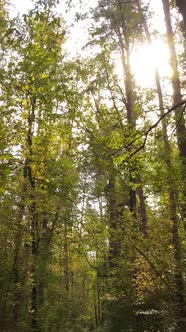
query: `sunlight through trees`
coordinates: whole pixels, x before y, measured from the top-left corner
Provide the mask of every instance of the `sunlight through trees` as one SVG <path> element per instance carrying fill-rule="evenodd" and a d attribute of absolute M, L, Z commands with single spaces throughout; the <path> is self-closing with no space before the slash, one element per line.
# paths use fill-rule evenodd
<path fill-rule="evenodd" d="M 0 331 L 5 332 L 160 332 L 185 332 L 186 326 L 185 282 L 186 278 L 185 254 L 186 210 L 186 125 L 185 54 L 186 46 L 184 1 L 159 0 L 156 4 L 145 0 L 99 0 L 94 3 L 84 0 L 35 0 L 30 4 L 25 2 L 22 14 L 17 15 L 7 0 L 0 0 L 0 174 Z"/>

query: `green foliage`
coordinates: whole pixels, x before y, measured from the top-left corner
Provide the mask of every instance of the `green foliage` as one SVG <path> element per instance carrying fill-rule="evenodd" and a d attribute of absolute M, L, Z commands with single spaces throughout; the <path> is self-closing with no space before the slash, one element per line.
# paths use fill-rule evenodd
<path fill-rule="evenodd" d="M 62 18 L 55 13 L 58 0 L 37 0 L 33 9 L 26 14 L 11 21 L 8 17 L 5 1 L 0 1 L 0 38 L 1 46 L 0 77 L 0 176 L 0 300 L 0 329 L 12 331 L 116 332 L 173 331 L 184 316 L 180 311 L 177 287 L 181 275 L 185 287 L 184 193 L 183 164 L 179 156 L 178 145 L 171 132 L 174 121 L 171 112 L 165 120 L 152 128 L 153 121 L 149 115 L 157 106 L 155 89 L 141 90 L 135 83 L 135 78 L 130 67 L 130 52 L 145 38 L 143 25 L 146 13 L 142 17 L 137 2 L 100 0 L 95 9 L 91 11 L 93 25 L 90 32 L 92 56 L 81 59 L 69 60 L 64 52 L 66 32 Z M 117 73 L 116 65 L 120 55 L 124 70 L 122 79 Z"/>

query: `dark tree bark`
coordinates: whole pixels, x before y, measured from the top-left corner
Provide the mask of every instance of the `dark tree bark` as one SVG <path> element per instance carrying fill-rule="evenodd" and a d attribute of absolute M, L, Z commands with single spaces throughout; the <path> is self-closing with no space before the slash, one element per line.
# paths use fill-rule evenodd
<path fill-rule="evenodd" d="M 122 213 L 118 209 L 117 197 L 115 185 L 115 177 L 112 175 L 109 181 L 106 194 L 108 204 L 109 220 L 109 231 L 110 235 L 109 242 L 109 265 L 112 270 L 118 267 L 118 260 L 121 255 L 121 240 L 119 236 L 120 232 L 120 221 Z"/>
<path fill-rule="evenodd" d="M 145 200 L 143 191 L 143 187 L 141 183 L 138 187 L 136 192 L 139 198 L 139 203 L 138 212 L 140 220 L 140 230 L 144 237 L 147 237 L 147 216 L 146 211 Z"/>
<path fill-rule="evenodd" d="M 178 318 L 180 331 L 186 328 L 184 320 L 185 314 L 184 286 L 182 268 L 182 259 L 180 243 L 179 236 L 179 221 L 177 213 L 176 200 L 176 196 L 174 182 L 170 180 L 172 183 L 169 184 L 170 190 L 170 208 L 172 223 L 172 239 L 174 248 L 175 270 L 176 299 L 177 305 Z M 173 101 L 175 105 L 182 101 L 181 86 L 179 76 L 177 58 L 174 40 L 174 36 L 171 21 L 169 0 L 163 0 L 163 7 L 164 11 L 165 21 L 167 32 L 167 37 L 170 53 L 170 62 L 172 70 L 172 75 Z M 186 129 L 183 114 L 183 108 L 181 107 L 176 109 L 175 113 L 176 129 L 178 146 L 182 167 L 183 192 L 183 196 L 184 202 L 182 206 L 182 211 L 183 217 L 184 227 L 186 227 L 185 223 L 186 213 L 186 167 Z M 163 126 L 164 143 L 168 151 L 166 159 L 166 163 L 170 170 L 172 169 L 170 157 L 170 149 L 168 140 L 167 135 L 166 125 L 163 121 Z M 161 88 L 159 85 L 159 80 L 156 74 L 157 89 L 159 98 L 160 106 L 163 105 L 161 100 L 162 96 Z"/>
<path fill-rule="evenodd" d="M 180 12 L 183 18 L 184 28 L 185 32 L 186 30 L 186 1 L 184 0 L 176 0 L 176 4 L 179 9 Z"/>
<path fill-rule="evenodd" d="M 169 0 L 163 0 L 163 5 L 164 11 L 165 21 L 167 32 L 167 37 L 170 53 L 170 62 L 172 70 L 172 79 L 171 79 L 173 91 L 173 101 L 174 105 L 178 104 L 182 101 L 181 84 L 179 76 L 177 57 L 172 26 L 171 20 Z M 181 164 L 182 170 L 181 168 L 182 174 L 182 186 L 183 200 L 181 208 L 182 208 L 182 216 L 184 227 L 186 233 L 186 127 L 184 118 L 183 113 L 186 106 L 181 106 L 183 107 L 178 107 L 175 111 L 176 132 L 179 152 Z"/>
<path fill-rule="evenodd" d="M 136 130 L 136 122 L 137 116 L 135 110 L 135 99 L 134 86 L 131 68 L 130 63 L 130 50 L 129 45 L 127 41 L 124 43 L 121 33 L 118 33 L 119 37 L 121 52 L 121 58 L 123 67 L 124 75 L 124 82 L 126 97 L 127 121 L 129 129 L 130 134 L 130 130 Z M 141 183 L 141 179 L 140 175 L 136 172 L 136 175 L 134 175 L 135 171 L 129 165 L 129 181 L 133 184 L 138 186 L 138 190 L 131 188 L 129 192 L 129 208 L 135 220 L 137 220 L 137 196 L 139 196 L 140 205 L 138 211 L 140 219 L 141 224 L 139 224 L 139 228 L 142 232 L 145 238 L 147 235 L 147 218 L 145 202 L 144 197 L 143 187 Z M 123 35 L 125 35 L 124 32 L 123 30 Z M 124 26 L 124 23 L 121 25 Z"/>
<path fill-rule="evenodd" d="M 31 164 L 33 161 L 33 130 L 35 118 L 36 99 L 30 96 L 30 108 L 28 111 L 28 127 L 27 138 L 28 156 L 26 162 L 25 170 L 27 178 L 28 178 L 29 186 L 28 190 L 29 194 L 30 203 L 29 208 L 29 220 L 31 228 L 31 243 L 32 265 L 32 276 L 31 299 L 31 326 L 33 331 L 38 331 L 37 315 L 38 309 L 38 289 L 37 285 L 38 257 L 38 247 L 39 243 L 38 234 L 38 217 L 36 209 L 35 185 L 35 179 L 33 175 Z"/>

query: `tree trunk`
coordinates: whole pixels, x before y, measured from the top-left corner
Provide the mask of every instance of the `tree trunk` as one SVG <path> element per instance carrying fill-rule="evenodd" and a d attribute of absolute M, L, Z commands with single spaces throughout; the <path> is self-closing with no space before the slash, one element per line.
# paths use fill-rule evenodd
<path fill-rule="evenodd" d="M 115 179 L 113 175 L 112 175 L 109 181 L 109 183 L 107 187 L 107 197 L 109 216 L 109 236 L 110 234 L 109 241 L 109 265 L 111 269 L 112 273 L 114 273 L 114 269 L 118 267 L 118 260 L 120 256 L 121 246 L 121 240 L 119 236 L 120 232 L 119 231 L 119 224 L 121 215 L 120 214 L 118 210 L 115 183 Z"/>
<path fill-rule="evenodd" d="M 65 286 L 67 294 L 67 297 L 69 297 L 70 278 L 69 263 L 69 248 L 68 231 L 68 221 L 69 220 L 65 219 L 64 224 L 64 272 Z"/>
<path fill-rule="evenodd" d="M 186 1 L 184 0 L 176 0 L 176 4 L 179 9 L 180 12 L 183 18 L 184 28 L 185 32 L 186 30 Z"/>
<path fill-rule="evenodd" d="M 178 314 L 181 319 L 184 317 L 184 285 L 182 272 L 181 265 L 182 261 L 178 229 L 178 220 L 176 204 L 176 195 L 174 181 L 173 176 L 172 178 L 173 173 L 171 159 L 171 150 L 168 138 L 166 118 L 162 119 L 162 133 L 163 141 L 166 153 L 165 154 L 165 161 L 168 170 L 170 174 L 169 189 L 170 208 L 170 212 L 172 223 L 172 240 L 174 249 L 175 271 L 176 303 Z M 172 28 L 170 22 L 170 11 L 168 6 L 169 18 L 167 12 L 167 1 L 163 1 L 167 28 L 167 32 L 171 33 L 171 39 L 172 43 L 169 44 L 171 55 L 171 61 L 173 72 L 172 83 L 174 95 L 174 104 L 178 103 L 182 99 L 180 89 L 180 85 L 177 66 L 176 53 L 174 44 Z M 157 69 L 155 69 L 155 79 L 160 111 L 160 116 L 164 116 L 164 108 L 163 95 L 160 80 L 159 73 Z M 179 121 L 177 129 L 177 133 L 179 150 L 181 156 L 184 152 L 184 140 L 181 133 L 185 130 L 184 122 L 181 123 L 181 129 L 180 126 L 180 111 L 178 116 L 176 113 L 176 119 L 178 120 L 179 115 Z M 141 7 L 140 1 L 137 0 L 138 8 L 142 16 L 144 28 L 148 42 L 151 43 L 151 37 Z"/>
<path fill-rule="evenodd" d="M 179 75 L 177 57 L 172 26 L 170 12 L 170 7 L 169 0 L 163 0 L 163 5 L 165 21 L 167 33 L 167 39 L 169 48 L 170 56 L 170 63 L 172 70 L 172 77 L 171 81 L 173 90 L 173 101 L 174 105 L 175 105 L 182 101 L 181 87 Z M 183 113 L 185 107 L 180 107 L 176 109 L 175 114 L 176 130 L 178 146 L 181 163 L 182 171 L 182 191 L 183 197 L 182 210 L 182 214 L 185 231 L 186 231 L 186 128 Z"/>
<path fill-rule="evenodd" d="M 134 90 L 131 68 L 130 63 L 130 55 L 129 46 L 127 42 L 125 48 L 122 40 L 122 36 L 120 36 L 121 57 L 124 75 L 124 83 L 126 95 L 127 120 L 129 131 L 130 136 L 130 130 L 132 131 L 136 129 L 136 120 L 137 116 L 135 110 L 135 98 L 133 90 Z M 129 194 L 129 208 L 135 221 L 137 220 L 137 196 L 139 197 L 140 205 L 138 210 L 140 221 L 138 226 L 142 233 L 145 238 L 147 235 L 147 218 L 145 202 L 144 197 L 143 187 L 141 183 L 141 177 L 137 172 L 135 175 L 135 169 L 129 166 L 129 181 L 132 185 Z M 135 187 L 137 185 L 138 191 Z"/>
<path fill-rule="evenodd" d="M 28 152 L 28 156 L 26 164 L 26 172 L 30 186 L 29 191 L 29 197 L 30 201 L 29 210 L 29 218 L 31 230 L 31 243 L 32 265 L 32 276 L 31 299 L 31 326 L 33 331 L 38 331 L 37 317 L 38 307 L 38 291 L 37 284 L 38 262 L 38 247 L 39 243 L 38 234 L 38 217 L 36 209 L 35 185 L 35 179 L 33 175 L 31 163 L 33 162 L 33 130 L 35 118 L 35 112 L 36 102 L 35 98 L 30 98 L 30 109 L 28 112 L 28 131 L 27 136 Z"/>
<path fill-rule="evenodd" d="M 139 198 L 139 203 L 138 212 L 140 220 L 140 224 L 139 226 L 140 230 L 144 237 L 147 237 L 147 216 L 146 211 L 145 200 L 143 190 L 142 184 L 140 184 L 136 192 Z"/>
<path fill-rule="evenodd" d="M 171 159 L 171 149 L 168 138 L 167 129 L 167 122 L 165 117 L 162 121 L 162 136 L 165 149 L 165 161 L 169 175 L 170 173 L 168 188 L 169 186 L 170 215 L 172 222 L 172 241 L 174 249 L 175 271 L 174 279 L 175 283 L 176 300 L 177 314 L 181 320 L 181 322 L 184 317 L 184 286 L 182 270 L 181 266 L 182 262 L 180 245 L 178 227 L 179 220 L 177 215 L 176 200 L 176 188 L 175 181 L 173 177 L 173 171 Z M 182 99 L 180 89 L 180 85 L 177 66 L 176 53 L 173 39 L 173 35 L 172 28 L 170 22 L 170 17 L 167 17 L 167 12 L 165 13 L 166 18 L 167 32 L 171 33 L 171 40 L 173 44 L 170 43 L 170 52 L 173 52 L 171 56 L 171 60 L 173 72 L 172 83 L 174 94 L 174 104 L 178 103 Z M 156 67 L 155 72 L 155 79 L 158 98 L 159 104 L 160 114 L 161 118 L 164 114 L 164 108 L 163 95 L 160 80 L 159 72 Z M 141 7 L 140 0 L 137 0 L 138 8 L 142 16 L 144 28 L 148 42 L 151 43 L 151 38 L 145 18 Z M 182 151 L 184 144 L 180 140 L 180 136 L 184 128 L 184 123 L 182 123 L 181 128 L 177 128 L 177 133 L 179 150 L 181 156 L 184 152 Z M 167 1 L 164 1 L 164 11 L 167 11 Z M 176 118 L 180 117 L 180 111 L 178 116 L 176 113 Z M 183 327 L 183 323 L 178 323 L 181 324 L 181 330 Z M 170 16 L 169 7 L 168 12 Z M 181 140 L 184 140 L 182 136 Z M 178 126 L 181 124 L 179 122 Z"/>

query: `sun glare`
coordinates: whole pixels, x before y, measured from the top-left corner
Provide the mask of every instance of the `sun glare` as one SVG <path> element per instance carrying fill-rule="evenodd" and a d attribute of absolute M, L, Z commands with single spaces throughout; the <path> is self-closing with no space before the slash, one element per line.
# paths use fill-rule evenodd
<path fill-rule="evenodd" d="M 155 68 L 159 70 L 161 77 L 170 77 L 171 73 L 169 62 L 169 53 L 166 44 L 161 41 L 156 41 L 151 44 L 145 44 L 136 50 L 134 50 L 131 56 L 131 64 L 135 77 L 137 84 L 139 84 L 143 87 L 149 87 L 154 80 L 154 76 Z"/>

